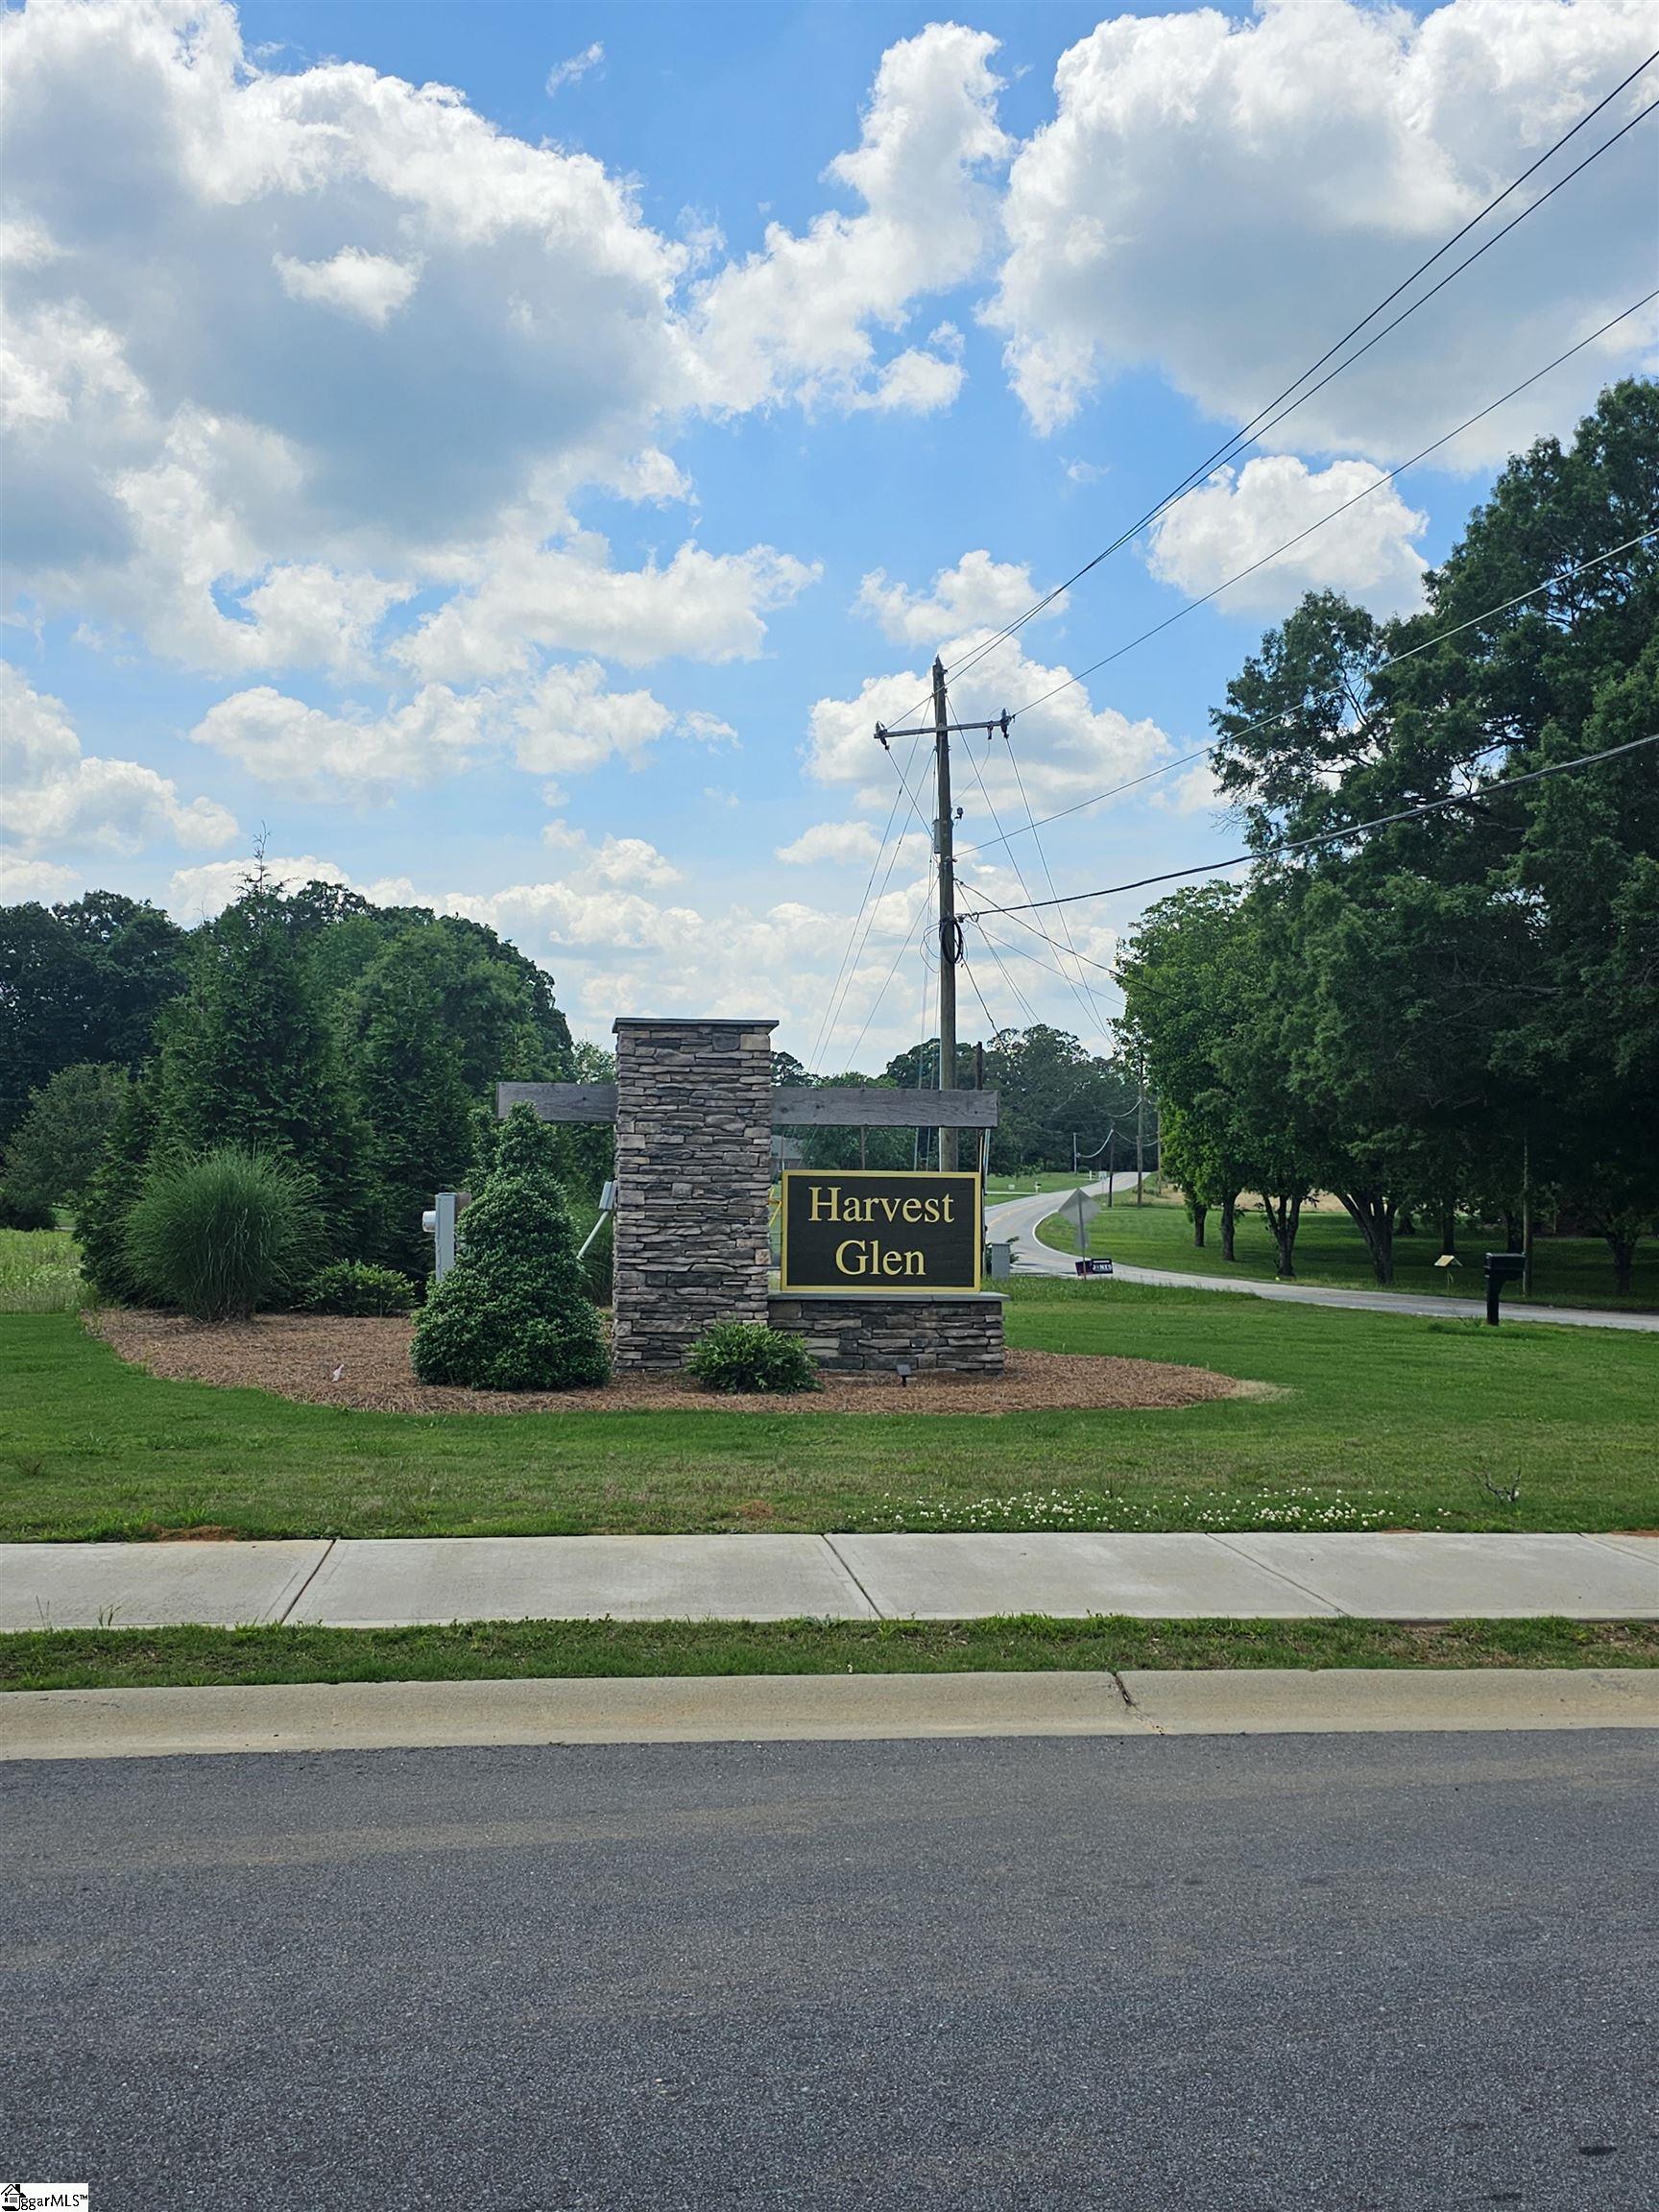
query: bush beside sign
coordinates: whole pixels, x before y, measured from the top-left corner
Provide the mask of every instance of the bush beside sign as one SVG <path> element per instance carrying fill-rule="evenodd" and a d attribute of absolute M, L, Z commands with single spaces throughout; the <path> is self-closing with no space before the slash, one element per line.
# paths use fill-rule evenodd
<path fill-rule="evenodd" d="M 781 1291 L 856 1294 L 979 1292 L 982 1225 L 979 1176 L 971 1172 L 902 1172 L 800 1169 L 782 1175 Z"/>

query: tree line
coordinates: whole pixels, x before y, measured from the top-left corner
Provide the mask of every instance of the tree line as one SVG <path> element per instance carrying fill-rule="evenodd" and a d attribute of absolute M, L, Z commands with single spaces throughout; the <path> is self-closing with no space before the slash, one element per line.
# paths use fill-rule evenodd
<path fill-rule="evenodd" d="M 998 1094 L 998 1122 L 991 1137 L 989 1166 L 996 1175 L 1072 1167 L 1074 1152 L 1083 1160 L 1101 1152 L 1115 1129 L 1117 1165 L 1133 1161 L 1138 1118 L 1143 1118 L 1145 1163 L 1151 1166 L 1156 1155 L 1154 1113 L 1140 1118 L 1141 1089 L 1135 1067 L 1124 1057 L 1091 1054 L 1073 1034 L 1035 1022 L 1024 1029 L 1007 1027 L 977 1043 L 958 1044 L 957 1085 L 994 1090 Z M 936 1161 L 934 1133 L 920 1126 L 875 1130 L 801 1128 L 787 1133 L 804 1166 L 905 1169 Z M 774 1085 L 782 1088 L 878 1087 L 925 1091 L 938 1087 L 939 1044 L 936 1036 L 912 1045 L 891 1058 L 878 1073 L 851 1070 L 815 1078 L 793 1054 L 776 1053 L 773 1059 Z"/>
<path fill-rule="evenodd" d="M 1605 1238 L 1619 1289 L 1628 1290 L 1637 1240 L 1659 1226 L 1659 746 L 1527 782 L 1529 774 L 1659 733 L 1659 386 L 1630 379 L 1607 390 L 1568 446 L 1548 438 L 1510 462 L 1445 561 L 1426 575 L 1423 611 L 1383 622 L 1335 593 L 1310 593 L 1247 660 L 1213 716 L 1214 776 L 1254 856 L 1246 880 L 1190 886 L 1147 907 L 1121 961 L 1126 1042 L 1142 1053 L 1163 1102 L 1166 1172 L 1185 1190 L 1199 1238 L 1213 1209 L 1229 1256 L 1238 1206 L 1260 1203 L 1289 1276 L 1302 1207 L 1316 1190 L 1335 1193 L 1363 1239 L 1381 1284 L 1391 1282 L 1396 1229 L 1421 1213 L 1452 1247 L 1459 1212 L 1503 1226 L 1514 1249 L 1543 1221 Z M 1437 810 L 1364 831 L 1357 827 L 1444 800 Z"/>
<path fill-rule="evenodd" d="M 90 1281 L 107 1297 L 127 1294 L 126 1223 L 156 1166 L 229 1144 L 286 1161 L 315 1187 L 330 1258 L 369 1262 L 422 1277 L 431 1257 L 420 1219 L 434 1189 L 466 1184 L 492 1124 L 496 1078 L 561 1079 L 575 1074 L 577 1054 L 546 973 L 479 924 L 416 907 L 381 907 L 327 882 L 283 891 L 255 865 L 238 897 L 214 920 L 185 931 L 154 907 L 106 892 L 50 908 L 34 902 L 0 910 L 0 1143 L 4 1144 L 3 1200 L 13 1222 L 48 1218 L 55 1204 L 74 1206 Z M 610 1131 L 560 1132 L 564 1173 L 580 1192 L 608 1169 Z"/>

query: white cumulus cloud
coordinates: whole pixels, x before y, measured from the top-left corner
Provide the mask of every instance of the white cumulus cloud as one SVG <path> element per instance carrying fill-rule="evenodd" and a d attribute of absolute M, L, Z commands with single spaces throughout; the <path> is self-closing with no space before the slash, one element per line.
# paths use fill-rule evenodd
<path fill-rule="evenodd" d="M 406 261 L 347 246 L 325 261 L 305 262 L 278 252 L 273 259 L 283 288 L 292 299 L 311 301 L 357 317 L 374 328 L 382 328 L 410 300 L 420 280 L 421 261 Z"/>
<path fill-rule="evenodd" d="M 1313 470 L 1292 455 L 1271 455 L 1220 470 L 1157 519 L 1150 536 L 1146 564 L 1157 578 L 1196 598 L 1239 576 L 1220 597 L 1226 611 L 1281 613 L 1310 589 L 1337 590 L 1382 613 L 1404 612 L 1419 603 L 1425 562 L 1412 541 L 1428 527 L 1428 515 L 1410 509 L 1392 485 L 1378 491 L 1384 473 L 1368 461 L 1340 461 Z"/>
<path fill-rule="evenodd" d="M 134 760 L 85 754 L 61 701 L 36 690 L 13 665 L 0 661 L 0 836 L 11 848 L 12 865 L 45 862 L 51 871 L 60 867 L 63 850 L 84 849 L 130 856 L 160 842 L 207 849 L 226 844 L 237 834 L 233 816 L 207 798 L 181 799 L 174 782 Z"/>
<path fill-rule="evenodd" d="M 891 583 L 883 569 L 874 570 L 863 577 L 856 605 L 877 620 L 889 638 L 909 644 L 939 645 L 979 626 L 998 629 L 1023 613 L 1042 595 L 1026 565 L 996 562 L 985 548 L 967 552 L 954 566 L 938 571 L 926 592 L 915 592 L 901 583 Z M 1057 613 L 1067 606 L 1063 592 L 1045 613 Z"/>
<path fill-rule="evenodd" d="M 858 213 L 824 212 L 801 234 L 773 223 L 760 251 L 729 265 L 698 289 L 694 320 L 698 366 L 707 401 L 721 408 L 747 409 L 792 396 L 813 404 L 934 410 L 953 400 L 960 384 L 959 338 L 950 329 L 882 364 L 873 331 L 901 328 L 919 299 L 958 285 L 976 272 L 995 238 L 997 202 L 992 178 L 1013 149 L 995 118 L 999 83 L 990 65 L 998 41 L 958 24 L 935 24 L 887 49 L 878 69 L 859 145 L 832 161 L 828 176 L 864 203 Z"/>
<path fill-rule="evenodd" d="M 1635 66 L 1653 45 L 1651 0 L 1454 0 L 1424 14 L 1344 0 L 1262 0 L 1245 20 L 1213 10 L 1115 15 L 1065 52 L 1055 70 L 1056 113 L 1022 147 L 1012 168 L 1004 214 L 1009 249 L 988 320 L 1006 335 L 1008 368 L 1034 423 L 1046 431 L 1067 421 L 1102 377 L 1150 364 L 1218 419 L 1245 421 Z M 1637 131 L 1402 328 L 1292 415 L 1282 437 L 1303 448 L 1366 450 L 1392 459 L 1495 396 L 1512 368 L 1539 366 L 1651 288 L 1651 136 Z M 1472 467 L 1556 427 L 1652 338 L 1649 316 L 1472 432 L 1455 456 Z M 1516 210 L 1651 96 L 1637 84 L 1503 213 Z"/>

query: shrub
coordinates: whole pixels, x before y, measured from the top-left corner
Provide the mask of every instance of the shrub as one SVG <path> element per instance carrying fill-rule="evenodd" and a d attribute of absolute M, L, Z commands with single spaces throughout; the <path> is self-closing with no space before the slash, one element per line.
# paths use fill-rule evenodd
<path fill-rule="evenodd" d="M 396 1269 L 359 1262 L 338 1262 L 322 1268 L 312 1279 L 299 1302 L 300 1310 L 310 1313 L 360 1317 L 400 1316 L 411 1312 L 416 1299 L 416 1286 L 411 1278 Z"/>
<path fill-rule="evenodd" d="M 421 1381 L 479 1388 L 549 1390 L 603 1383 L 609 1377 L 609 1362 L 596 1310 L 587 1296 L 570 1216 L 555 1170 L 553 1132 L 522 1105 L 502 1125 L 489 1175 L 459 1224 L 457 1264 L 429 1293 L 418 1322 L 413 1347 L 413 1366 Z"/>
<path fill-rule="evenodd" d="M 281 1158 L 227 1146 L 154 1170 L 127 1219 L 127 1250 L 132 1279 L 143 1294 L 204 1320 L 246 1316 L 259 1307 L 282 1301 L 312 1273 L 323 1242 L 313 1183 Z"/>
<path fill-rule="evenodd" d="M 0 1228 L 21 1232 L 33 1232 L 52 1229 L 55 1225 L 55 1213 L 51 1204 L 33 1194 L 24 1194 L 8 1185 L 0 1185 Z"/>
<path fill-rule="evenodd" d="M 728 1321 L 714 1323 L 692 1346 L 685 1362 L 689 1372 L 711 1390 L 726 1393 L 792 1393 L 820 1388 L 818 1371 L 802 1336 L 774 1330 L 765 1323 Z"/>

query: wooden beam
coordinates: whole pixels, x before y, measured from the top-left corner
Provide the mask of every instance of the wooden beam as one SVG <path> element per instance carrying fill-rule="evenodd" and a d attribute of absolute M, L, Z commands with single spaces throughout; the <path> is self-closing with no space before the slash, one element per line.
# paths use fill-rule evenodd
<path fill-rule="evenodd" d="M 895 1089 L 875 1085 L 776 1090 L 771 1097 L 772 1127 L 923 1128 L 993 1128 L 998 1124 L 998 1093 L 990 1090 Z M 503 1119 L 516 1104 L 528 1102 L 541 1119 L 563 1123 L 614 1123 L 617 1111 L 616 1085 L 504 1081 L 496 1083 L 496 1117 Z"/>
<path fill-rule="evenodd" d="M 496 1114 L 503 1120 L 515 1105 L 527 1102 L 541 1120 L 565 1123 L 614 1123 L 616 1117 L 617 1096 L 615 1085 L 517 1081 L 501 1081 L 496 1083 Z"/>
<path fill-rule="evenodd" d="M 998 1125 L 998 1094 L 991 1090 L 956 1089 L 938 1090 L 887 1088 L 875 1085 L 778 1090 L 773 1093 L 772 1118 L 774 1127 L 954 1128 L 991 1129 Z"/>

